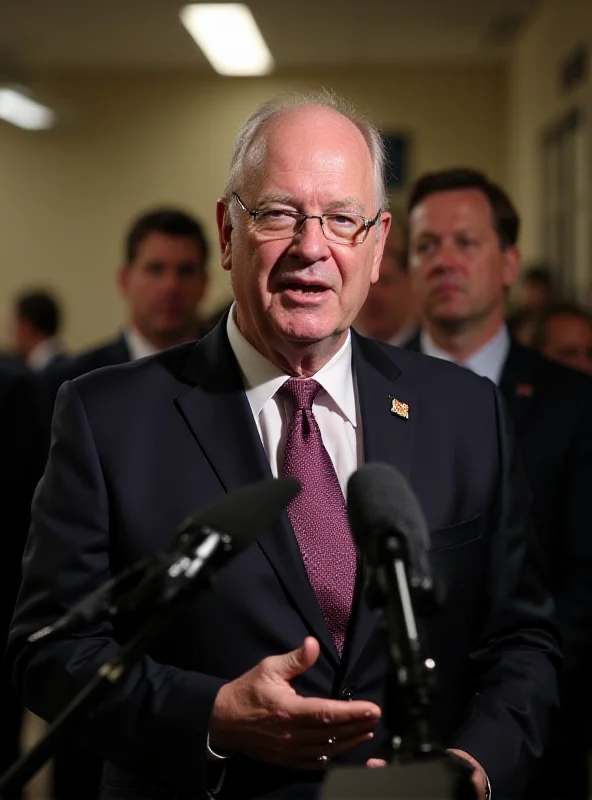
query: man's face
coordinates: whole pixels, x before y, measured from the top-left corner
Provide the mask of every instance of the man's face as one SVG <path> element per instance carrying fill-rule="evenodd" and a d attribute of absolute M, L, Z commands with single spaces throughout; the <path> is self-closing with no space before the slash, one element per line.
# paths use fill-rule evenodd
<path fill-rule="evenodd" d="M 22 317 L 15 315 L 10 322 L 10 329 L 9 334 L 11 339 L 12 347 L 17 356 L 21 358 L 26 359 L 39 341 L 39 334 L 36 334 L 30 322 Z"/>
<path fill-rule="evenodd" d="M 390 230 L 383 254 L 378 281 L 371 286 L 366 300 L 359 314 L 358 321 L 364 334 L 383 341 L 390 341 L 413 316 L 414 304 L 410 278 L 406 268 L 403 237 L 399 229 L 393 225 Z"/>
<path fill-rule="evenodd" d="M 147 234 L 140 243 L 134 260 L 119 271 L 119 284 L 130 310 L 131 321 L 143 335 L 150 339 L 160 341 L 164 346 L 168 340 L 175 341 L 195 329 L 196 307 L 202 298 L 206 287 L 206 279 L 203 269 L 203 255 L 198 244 L 192 237 L 172 236 L 156 231 Z"/>
<path fill-rule="evenodd" d="M 516 247 L 502 248 L 494 226 L 490 205 L 485 195 L 476 189 L 437 192 L 428 196 L 413 209 L 410 218 L 410 264 L 414 288 L 423 314 L 429 322 L 446 328 L 457 329 L 503 314 L 505 288 L 515 280 L 519 262 Z"/>
<path fill-rule="evenodd" d="M 573 368 L 587 373 L 592 374 L 592 322 L 581 316 L 565 313 L 567 314 L 558 314 L 550 318 L 546 325 L 543 352 L 546 356 Z"/>
<path fill-rule="evenodd" d="M 318 220 L 307 220 L 302 231 L 290 238 L 270 240 L 256 231 L 248 215 L 233 201 L 232 224 L 228 207 L 222 204 L 218 208 L 223 267 L 230 270 L 237 307 L 237 319 L 243 335 L 262 352 L 274 351 L 285 353 L 287 348 L 305 346 L 331 340 L 338 344 L 354 319 L 366 297 L 370 283 L 376 280 L 384 242 L 391 216 L 385 213 L 377 241 L 375 228 L 371 229 L 364 243 L 354 246 L 333 243 L 325 238 Z M 283 210 L 319 215 L 331 212 L 355 212 L 372 219 L 377 213 L 371 158 L 363 137 L 352 124 L 334 112 L 314 106 L 286 113 L 270 122 L 262 134 L 266 138 L 263 162 L 257 167 L 247 164 L 239 193 L 247 208 Z"/>

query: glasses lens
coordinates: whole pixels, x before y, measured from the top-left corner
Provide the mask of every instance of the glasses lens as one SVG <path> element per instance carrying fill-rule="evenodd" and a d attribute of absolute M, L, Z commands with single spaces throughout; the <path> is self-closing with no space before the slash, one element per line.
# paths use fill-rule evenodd
<path fill-rule="evenodd" d="M 365 238 L 366 228 L 363 218 L 357 215 L 339 214 L 330 214 L 324 216 L 324 227 L 326 236 L 332 240 L 340 243 L 355 244 L 360 243 Z"/>
<path fill-rule="evenodd" d="M 274 237 L 290 236 L 294 234 L 298 225 L 298 217 L 282 210 L 270 210 L 258 214 L 254 221 L 254 225 L 258 231 L 267 236 Z"/>

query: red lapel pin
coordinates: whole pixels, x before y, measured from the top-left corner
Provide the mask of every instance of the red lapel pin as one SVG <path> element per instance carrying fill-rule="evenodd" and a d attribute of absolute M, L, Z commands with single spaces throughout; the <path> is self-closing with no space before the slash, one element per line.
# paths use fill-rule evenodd
<path fill-rule="evenodd" d="M 515 394 L 519 397 L 532 397 L 534 393 L 534 385 L 527 383 L 521 383 L 516 385 Z"/>

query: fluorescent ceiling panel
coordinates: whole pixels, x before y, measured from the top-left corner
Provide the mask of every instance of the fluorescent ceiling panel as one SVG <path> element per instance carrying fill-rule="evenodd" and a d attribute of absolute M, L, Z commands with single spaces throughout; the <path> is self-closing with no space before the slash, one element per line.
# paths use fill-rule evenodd
<path fill-rule="evenodd" d="M 55 121 L 55 113 L 49 108 L 36 101 L 14 88 L 0 88 L 0 118 L 12 124 L 27 130 L 44 130 L 52 127 Z"/>
<path fill-rule="evenodd" d="M 273 58 L 260 32 L 252 13 L 246 5 L 236 3 L 220 4 L 204 4 L 198 3 L 185 6 L 181 9 L 180 16 L 182 22 L 213 67 L 218 73 L 229 76 L 244 76 L 263 75 L 271 72 L 274 66 Z"/>

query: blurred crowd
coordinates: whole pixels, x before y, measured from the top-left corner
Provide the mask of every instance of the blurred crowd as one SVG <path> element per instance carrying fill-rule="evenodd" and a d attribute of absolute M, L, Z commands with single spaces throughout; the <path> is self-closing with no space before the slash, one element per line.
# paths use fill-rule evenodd
<path fill-rule="evenodd" d="M 518 247 L 519 214 L 504 191 L 475 170 L 457 169 L 422 175 L 411 189 L 407 210 L 396 210 L 377 282 L 372 287 L 355 326 L 360 333 L 397 347 L 406 347 L 455 362 L 498 383 L 512 414 L 532 492 L 533 520 L 557 605 L 566 658 L 563 722 L 557 724 L 537 789 L 546 797 L 567 757 L 572 767 L 573 787 L 560 797 L 587 798 L 588 692 L 592 631 L 586 626 L 591 610 L 585 585 L 592 582 L 592 516 L 584 501 L 592 483 L 592 408 L 587 406 L 592 377 L 592 312 L 560 293 L 561 278 L 549 264 L 521 266 Z M 130 227 L 122 248 L 122 264 L 116 272 L 117 288 L 126 302 L 126 319 L 119 331 L 106 332 L 107 340 L 81 353 L 70 353 L 64 345 L 64 315 L 60 296 L 41 287 L 27 288 L 12 303 L 9 351 L 0 356 L 0 441 L 3 505 L 7 518 L 0 598 L 0 639 L 5 640 L 19 584 L 21 558 L 26 539 L 31 498 L 47 456 L 53 405 L 61 384 L 87 372 L 137 359 L 203 337 L 225 316 L 227 306 L 209 318 L 199 312 L 208 287 L 211 252 L 200 222 L 179 208 L 156 208 L 141 214 Z M 100 764 L 68 742 L 54 760 L 54 798 L 96 796 Z M 10 675 L 0 674 L 0 697 L 12 743 L 0 755 L 0 773 L 17 757 L 22 710 L 11 687 Z"/>

